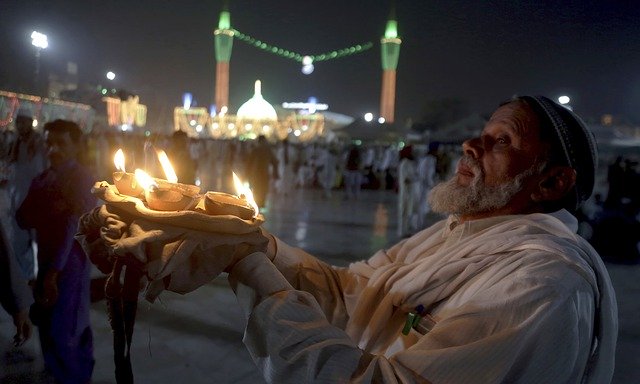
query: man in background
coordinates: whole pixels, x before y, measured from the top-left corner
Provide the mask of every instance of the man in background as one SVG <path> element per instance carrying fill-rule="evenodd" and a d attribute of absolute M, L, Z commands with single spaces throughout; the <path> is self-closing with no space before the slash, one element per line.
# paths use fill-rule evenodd
<path fill-rule="evenodd" d="M 90 294 L 90 261 L 74 238 L 80 215 L 95 206 L 95 200 L 90 192 L 94 181 L 88 170 L 77 161 L 83 131 L 73 121 L 57 120 L 45 124 L 44 128 L 50 166 L 34 179 L 24 200 L 16 214 L 17 223 L 23 228 L 35 230 L 38 247 L 38 272 L 35 288 L 35 303 L 31 308 L 30 317 L 39 330 L 39 336 L 46 368 L 59 383 L 89 383 L 94 365 L 92 335 L 89 316 Z"/>

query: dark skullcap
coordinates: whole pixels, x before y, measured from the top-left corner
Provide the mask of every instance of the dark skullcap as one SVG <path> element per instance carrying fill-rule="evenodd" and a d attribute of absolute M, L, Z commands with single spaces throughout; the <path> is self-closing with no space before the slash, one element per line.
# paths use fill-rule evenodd
<path fill-rule="evenodd" d="M 556 140 L 557 147 L 562 149 L 564 164 L 574 169 L 576 173 L 575 196 L 573 196 L 574 207 L 567 207 L 576 209 L 586 200 L 590 197 L 593 191 L 598 160 L 597 144 L 594 135 L 577 115 L 567 108 L 554 102 L 545 96 L 521 96 L 516 98 L 525 101 L 530 105 L 541 120 L 541 129 L 547 129 L 553 132 L 552 136 Z"/>

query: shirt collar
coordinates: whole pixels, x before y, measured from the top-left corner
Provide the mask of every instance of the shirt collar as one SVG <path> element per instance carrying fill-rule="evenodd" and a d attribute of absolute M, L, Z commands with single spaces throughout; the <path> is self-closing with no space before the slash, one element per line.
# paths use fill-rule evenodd
<path fill-rule="evenodd" d="M 501 222 L 512 219 L 526 216 L 528 215 L 503 215 L 497 216 L 474 220 L 468 220 L 461 224 L 459 222 L 459 216 L 453 214 L 448 217 L 445 225 L 443 229 L 443 237 L 448 238 L 454 238 L 458 239 L 478 232 Z M 565 209 L 563 209 L 546 214 L 558 220 L 570 229 L 573 233 L 577 233 L 578 227 L 578 222 L 575 216 Z"/>

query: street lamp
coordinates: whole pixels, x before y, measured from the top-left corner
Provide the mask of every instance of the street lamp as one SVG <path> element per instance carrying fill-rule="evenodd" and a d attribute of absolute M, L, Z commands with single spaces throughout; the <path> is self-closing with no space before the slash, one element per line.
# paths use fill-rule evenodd
<path fill-rule="evenodd" d="M 48 46 L 48 40 L 47 35 L 36 31 L 33 31 L 31 35 L 32 45 L 36 47 L 36 51 L 35 55 L 36 59 L 36 63 L 34 75 L 34 87 L 37 93 L 38 91 L 38 81 L 40 68 L 40 53 L 42 49 L 46 49 Z"/>

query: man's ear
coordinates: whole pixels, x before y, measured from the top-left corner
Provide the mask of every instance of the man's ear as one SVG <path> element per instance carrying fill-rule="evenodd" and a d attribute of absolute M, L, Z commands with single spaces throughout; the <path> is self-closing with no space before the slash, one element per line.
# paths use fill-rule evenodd
<path fill-rule="evenodd" d="M 573 168 L 566 166 L 555 166 L 545 171 L 542 174 L 536 190 L 531 195 L 532 200 L 537 202 L 552 201 L 558 201 L 568 194 L 574 186 L 576 181 L 576 172 Z"/>

